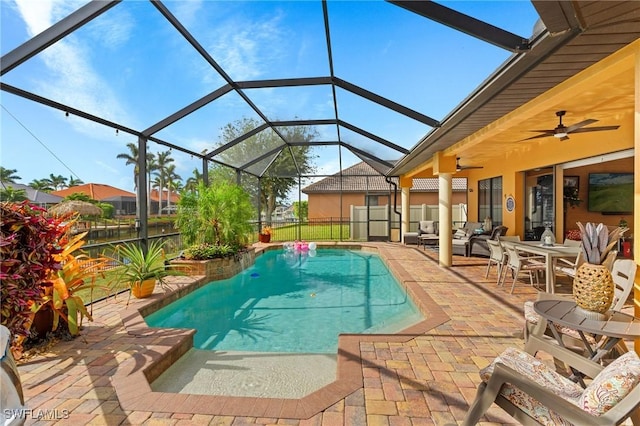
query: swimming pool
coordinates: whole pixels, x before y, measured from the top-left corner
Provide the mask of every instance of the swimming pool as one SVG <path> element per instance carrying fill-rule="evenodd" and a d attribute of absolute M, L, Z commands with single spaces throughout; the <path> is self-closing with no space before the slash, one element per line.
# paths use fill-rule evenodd
<path fill-rule="evenodd" d="M 401 330 L 423 319 L 422 315 L 377 255 L 359 250 L 321 249 L 314 252 L 300 252 L 285 250 L 269 251 L 258 257 L 254 265 L 232 278 L 209 284 L 146 317 L 147 325 L 154 327 L 193 328 L 197 330 L 194 340 L 194 347 L 199 349 L 256 352 L 301 353 L 336 353 L 339 333 L 389 333 Z"/>

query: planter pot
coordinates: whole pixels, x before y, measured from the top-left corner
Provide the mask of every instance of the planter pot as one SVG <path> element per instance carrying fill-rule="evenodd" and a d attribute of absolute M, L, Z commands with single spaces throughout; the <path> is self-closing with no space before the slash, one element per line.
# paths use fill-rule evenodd
<path fill-rule="evenodd" d="M 271 238 L 271 235 L 269 234 L 259 234 L 259 241 L 263 243 L 269 243 Z"/>
<path fill-rule="evenodd" d="M 608 311 L 613 301 L 615 286 L 610 272 L 606 266 L 584 263 L 577 269 L 573 284 L 573 292 L 576 303 L 583 314 L 590 318 L 601 319 L 606 316 L 604 314 Z"/>
<path fill-rule="evenodd" d="M 154 278 L 145 280 L 141 282 L 143 283 L 137 282 L 131 285 L 131 292 L 134 297 L 139 298 L 144 298 L 148 297 L 152 295 L 156 284 L 156 279 Z"/>

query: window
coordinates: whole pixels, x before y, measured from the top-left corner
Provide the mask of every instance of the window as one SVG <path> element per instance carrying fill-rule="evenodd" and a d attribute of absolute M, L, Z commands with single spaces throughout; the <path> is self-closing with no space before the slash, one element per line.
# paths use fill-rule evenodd
<path fill-rule="evenodd" d="M 478 186 L 478 221 L 483 221 L 486 217 L 490 217 L 494 226 L 502 224 L 502 177 L 497 177 L 479 181 Z"/>

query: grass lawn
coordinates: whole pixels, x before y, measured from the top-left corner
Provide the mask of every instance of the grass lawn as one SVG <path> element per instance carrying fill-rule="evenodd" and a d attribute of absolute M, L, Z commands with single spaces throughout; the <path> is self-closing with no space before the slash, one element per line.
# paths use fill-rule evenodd
<path fill-rule="evenodd" d="M 348 240 L 350 237 L 350 228 L 348 224 L 303 224 L 301 225 L 295 224 L 280 226 L 273 228 L 271 241 L 293 241 L 297 240 L 316 241 L 331 241 Z M 298 234 L 298 228 L 300 228 L 300 234 Z"/>

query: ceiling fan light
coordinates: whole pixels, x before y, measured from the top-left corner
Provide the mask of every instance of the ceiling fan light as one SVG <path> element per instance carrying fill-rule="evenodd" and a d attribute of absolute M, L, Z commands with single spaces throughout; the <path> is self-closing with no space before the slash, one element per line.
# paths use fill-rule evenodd
<path fill-rule="evenodd" d="M 565 131 L 559 131 L 553 134 L 554 137 L 560 139 L 568 136 L 568 133 Z"/>

